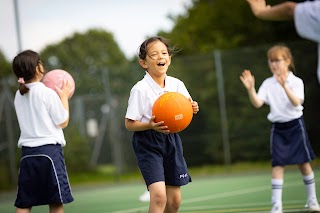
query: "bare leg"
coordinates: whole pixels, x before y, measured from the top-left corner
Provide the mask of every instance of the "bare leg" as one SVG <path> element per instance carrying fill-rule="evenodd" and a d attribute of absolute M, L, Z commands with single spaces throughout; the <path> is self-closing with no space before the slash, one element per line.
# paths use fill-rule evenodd
<path fill-rule="evenodd" d="M 284 167 L 282 166 L 276 166 L 272 168 L 272 179 L 283 179 L 284 177 Z"/>
<path fill-rule="evenodd" d="M 64 211 L 63 204 L 51 204 L 49 205 L 50 213 L 64 213 Z"/>
<path fill-rule="evenodd" d="M 32 208 L 16 208 L 16 213 L 30 213 L 31 209 Z"/>
<path fill-rule="evenodd" d="M 302 175 L 305 176 L 310 175 L 313 171 L 310 163 L 308 161 L 307 163 L 301 164 L 298 165 L 298 167 Z"/>
<path fill-rule="evenodd" d="M 177 213 L 179 209 L 181 202 L 181 191 L 179 186 L 166 186 L 167 202 L 166 207 L 164 213 Z"/>
<path fill-rule="evenodd" d="M 166 189 L 165 184 L 162 180 L 162 182 L 157 182 L 150 185 L 149 184 L 150 198 L 149 213 L 163 213 L 166 205 L 167 200 L 166 195 Z"/>

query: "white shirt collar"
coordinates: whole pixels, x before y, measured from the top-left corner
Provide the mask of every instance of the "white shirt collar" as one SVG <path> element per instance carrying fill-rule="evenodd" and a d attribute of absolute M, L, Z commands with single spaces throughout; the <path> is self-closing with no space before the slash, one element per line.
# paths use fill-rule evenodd
<path fill-rule="evenodd" d="M 165 88 L 161 88 L 153 79 L 147 71 L 146 70 L 146 75 L 144 77 L 147 82 L 155 93 L 160 95 L 168 91 L 165 90 Z"/>
<path fill-rule="evenodd" d="M 287 82 L 291 82 L 294 77 L 294 75 L 292 71 L 289 71 L 288 74 L 286 81 Z M 278 82 L 275 75 L 273 75 L 272 80 L 273 78 L 273 83 L 278 83 Z"/>

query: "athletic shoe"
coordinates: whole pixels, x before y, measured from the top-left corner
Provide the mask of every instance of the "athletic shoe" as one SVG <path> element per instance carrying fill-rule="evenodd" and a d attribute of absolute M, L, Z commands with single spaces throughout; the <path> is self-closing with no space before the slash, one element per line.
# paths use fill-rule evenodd
<path fill-rule="evenodd" d="M 318 201 L 315 199 L 311 199 L 313 200 L 308 200 L 307 204 L 306 205 L 307 209 L 308 207 L 309 212 L 320 212 L 320 207 Z"/>
<path fill-rule="evenodd" d="M 283 213 L 282 209 L 282 205 L 277 203 L 275 203 L 275 205 L 274 203 L 270 212 L 271 213 Z"/>
<path fill-rule="evenodd" d="M 150 195 L 149 191 L 145 191 L 142 195 L 139 196 L 139 200 L 142 202 L 149 202 L 150 200 Z"/>

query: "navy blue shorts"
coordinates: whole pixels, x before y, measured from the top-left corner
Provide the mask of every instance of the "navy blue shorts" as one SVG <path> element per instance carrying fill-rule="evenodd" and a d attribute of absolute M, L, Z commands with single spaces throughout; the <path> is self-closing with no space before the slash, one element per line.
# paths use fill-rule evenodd
<path fill-rule="evenodd" d="M 143 176 L 147 186 L 155 182 L 164 181 L 166 185 L 175 186 L 180 186 L 185 185 L 192 181 L 189 175 L 186 162 L 183 155 L 182 141 L 177 133 L 165 134 L 157 132 L 153 130 L 147 130 L 145 131 L 138 131 L 134 133 L 132 143 L 133 148 L 136 155 L 137 162 L 141 172 Z"/>
<path fill-rule="evenodd" d="M 303 117 L 287 122 L 283 123 L 272 123 L 271 129 L 270 144 L 270 148 L 272 159 L 272 166 L 277 166 L 294 165 L 301 164 L 312 161 L 316 157 L 311 146 L 305 126 Z"/>
<path fill-rule="evenodd" d="M 72 202 L 73 198 L 67 174 L 61 144 L 55 145 L 46 145 L 38 147 L 22 147 L 22 157 L 20 162 L 20 166 L 18 180 L 18 188 L 17 197 L 14 205 L 19 208 L 29 208 L 33 206 L 53 204 L 64 204 Z"/>

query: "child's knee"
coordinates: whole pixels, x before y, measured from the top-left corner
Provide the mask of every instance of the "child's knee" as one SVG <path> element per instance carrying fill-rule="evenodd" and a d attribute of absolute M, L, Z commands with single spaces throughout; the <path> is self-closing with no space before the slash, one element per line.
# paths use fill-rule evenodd
<path fill-rule="evenodd" d="M 172 197 L 173 198 L 167 200 L 167 206 L 170 206 L 170 209 L 173 209 L 178 210 L 180 206 L 181 202 L 181 197 L 179 196 L 176 196 Z"/>
<path fill-rule="evenodd" d="M 167 201 L 166 194 L 164 193 L 156 193 L 153 195 L 151 195 L 151 200 L 158 206 L 162 206 L 164 207 L 166 205 Z"/>

